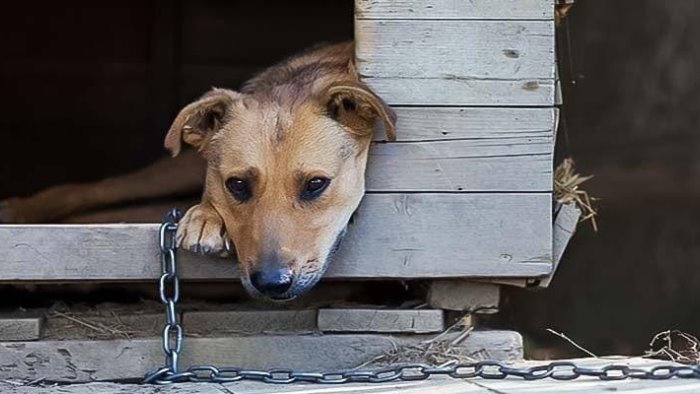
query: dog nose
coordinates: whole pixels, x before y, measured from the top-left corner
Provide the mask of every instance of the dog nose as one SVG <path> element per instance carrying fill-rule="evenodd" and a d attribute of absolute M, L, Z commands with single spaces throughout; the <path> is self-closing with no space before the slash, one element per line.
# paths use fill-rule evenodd
<path fill-rule="evenodd" d="M 291 270 L 284 268 L 280 269 L 264 269 L 252 272 L 250 278 L 252 284 L 260 293 L 273 298 L 280 297 L 290 289 L 293 281 L 293 274 Z"/>

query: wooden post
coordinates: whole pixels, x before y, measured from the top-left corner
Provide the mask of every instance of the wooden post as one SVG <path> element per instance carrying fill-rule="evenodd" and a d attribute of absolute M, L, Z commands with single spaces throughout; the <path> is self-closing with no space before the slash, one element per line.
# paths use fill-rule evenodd
<path fill-rule="evenodd" d="M 436 308 L 474 313 L 493 313 L 498 310 L 500 287 L 494 284 L 475 282 L 457 279 L 453 280 L 435 280 L 431 282 L 428 294 L 428 303 L 431 307 Z"/>

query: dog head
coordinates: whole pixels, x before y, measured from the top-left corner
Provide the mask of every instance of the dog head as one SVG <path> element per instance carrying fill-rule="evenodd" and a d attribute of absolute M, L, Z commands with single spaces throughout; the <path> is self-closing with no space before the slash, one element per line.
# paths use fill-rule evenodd
<path fill-rule="evenodd" d="M 293 298 L 314 286 L 326 269 L 352 215 L 359 204 L 365 189 L 364 174 L 375 122 L 379 118 L 383 120 L 388 139 L 393 141 L 395 118 L 389 107 L 364 84 L 352 81 L 332 84 L 317 93 L 291 103 L 217 88 L 182 110 L 174 122 L 165 140 L 166 147 L 176 156 L 180 150 L 182 141 L 197 148 L 207 160 L 208 165 L 203 199 L 210 203 L 223 219 L 227 235 L 233 244 L 243 273 L 242 281 L 250 295 L 282 300 Z"/>

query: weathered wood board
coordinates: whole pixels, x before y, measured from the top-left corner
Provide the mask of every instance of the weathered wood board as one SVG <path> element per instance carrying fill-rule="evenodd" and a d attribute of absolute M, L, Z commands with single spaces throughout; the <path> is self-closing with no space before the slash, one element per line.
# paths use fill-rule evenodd
<path fill-rule="evenodd" d="M 447 20 L 393 21 L 356 20 L 356 54 L 358 70 L 365 81 L 372 78 L 391 77 L 395 78 L 509 80 L 554 80 L 554 29 L 552 21 L 455 21 Z"/>
<path fill-rule="evenodd" d="M 441 332 L 445 329 L 443 311 L 438 309 L 428 310 L 401 310 L 379 309 L 318 309 L 318 330 L 325 332 L 357 332 L 412 333 L 424 333 Z"/>
<path fill-rule="evenodd" d="M 552 243 L 551 199 L 549 193 L 499 194 L 422 194 L 370 194 L 366 196 L 333 263 L 326 274 L 326 278 L 368 278 L 487 277 L 545 276 L 550 272 Z M 156 224 L 130 225 L 115 224 L 111 225 L 0 225 L 0 281 L 82 281 L 87 280 L 110 281 L 155 279 L 159 276 L 160 265 L 158 255 Z M 192 279 L 229 279 L 239 277 L 232 259 L 205 258 L 182 252 L 180 262 L 182 277 Z"/>
<path fill-rule="evenodd" d="M 393 109 L 397 116 L 397 142 L 415 141 L 419 142 L 430 141 L 444 141 L 470 139 L 492 139 L 526 137 L 546 137 L 552 135 L 552 130 L 556 131 L 556 108 L 534 108 L 486 107 L 408 107 L 394 106 Z M 374 141 L 381 141 L 385 140 L 384 130 L 379 126 L 375 132 Z"/>
<path fill-rule="evenodd" d="M 34 310 L 32 311 L 18 311 L 7 313 L 0 313 L 0 341 L 23 341 L 38 340 L 41 334 L 43 322 L 43 310 Z"/>
<path fill-rule="evenodd" d="M 378 144 L 373 145 L 368 165 L 371 169 L 367 175 L 368 190 L 391 191 L 468 191 L 472 192 L 493 191 L 550 191 L 552 187 L 552 139 L 550 134 L 541 137 L 531 136 L 478 138 L 461 140 Z"/>
<path fill-rule="evenodd" d="M 477 313 L 481 311 L 485 313 L 494 313 L 498 310 L 500 297 L 500 288 L 497 284 L 481 283 L 458 279 L 439 279 L 431 282 L 426 301 L 431 307 L 449 310 L 462 311 L 467 311 L 473 313 Z"/>
<path fill-rule="evenodd" d="M 463 105 L 550 106 L 554 104 L 555 81 L 554 24 L 553 20 L 529 21 L 509 21 L 426 19 L 410 20 L 380 20 L 356 18 L 355 28 L 357 68 L 364 81 L 391 105 Z"/>
<path fill-rule="evenodd" d="M 187 332 L 199 335 L 209 335 L 213 333 L 250 334 L 269 333 L 285 333 L 294 332 L 298 334 L 308 333 L 317 331 L 317 310 L 303 310 L 233 311 L 184 311 L 182 319 L 183 325 Z"/>
<path fill-rule="evenodd" d="M 435 336 L 401 336 L 355 334 L 351 335 L 296 336 L 288 335 L 233 336 L 224 338 L 186 338 L 180 362 L 182 366 L 201 364 L 213 364 L 221 366 L 237 366 L 266 369 L 283 367 L 301 370 L 320 370 L 343 369 L 355 367 L 402 345 L 415 345 Z M 162 365 L 164 358 L 160 338 L 146 339 L 91 341 L 52 341 L 0 343 L 0 379 L 29 379 L 44 378 L 49 381 L 70 382 L 83 382 L 122 379 L 141 379 L 146 371 Z M 466 355 L 479 359 L 486 357 L 496 359 L 511 361 L 522 359 L 522 337 L 513 331 L 472 331 L 455 349 Z"/>
<path fill-rule="evenodd" d="M 444 0 L 355 0 L 355 15 L 357 19 L 462 19 L 529 20 L 553 20 L 554 0 L 474 0 L 466 1 Z"/>
<path fill-rule="evenodd" d="M 574 202 L 566 204 L 558 204 L 558 209 L 554 220 L 553 237 L 553 264 L 552 273 L 538 283 L 540 287 L 548 287 L 552 281 L 566 249 L 578 226 L 581 215 L 581 211 Z"/>
<path fill-rule="evenodd" d="M 503 394 L 546 393 L 589 394 L 608 392 L 638 394 L 663 394 L 667 393 L 694 394 L 700 392 L 700 382 L 696 379 L 644 380 L 612 380 L 604 381 L 591 377 L 584 377 L 571 381 L 559 381 L 552 379 L 533 380 L 529 381 L 514 377 L 492 380 L 476 378 L 472 379 L 455 379 L 445 376 L 434 376 L 426 380 L 382 383 L 351 383 L 332 386 L 307 383 L 297 383 L 289 385 L 278 385 L 249 381 L 222 384 L 206 383 L 181 383 L 167 386 L 167 392 L 174 394 L 194 394 L 217 393 L 242 394 L 423 394 Z M 101 382 L 62 385 L 56 388 L 21 385 L 27 380 L 0 380 L 0 392 L 7 394 L 43 394 L 57 392 L 65 394 L 86 394 L 103 393 L 126 394 L 159 394 L 164 392 L 164 386 L 109 383 Z M 621 357 L 609 358 L 563 360 L 558 361 L 572 361 L 594 369 L 613 363 L 636 368 L 649 369 L 670 363 L 664 361 Z M 536 361 L 517 361 L 509 364 L 514 367 L 524 367 L 545 363 Z"/>
<path fill-rule="evenodd" d="M 555 87 L 553 80 L 491 80 L 446 78 L 426 79 L 405 79 L 393 77 L 364 79 L 375 91 L 393 105 L 461 106 L 553 106 Z"/>

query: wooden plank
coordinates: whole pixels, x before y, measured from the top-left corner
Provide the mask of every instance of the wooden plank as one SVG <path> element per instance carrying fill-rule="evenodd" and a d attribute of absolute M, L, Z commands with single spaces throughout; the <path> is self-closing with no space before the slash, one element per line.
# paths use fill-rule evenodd
<path fill-rule="evenodd" d="M 326 370 L 353 368 L 401 346 L 415 345 L 434 336 L 401 336 L 353 334 L 349 335 L 299 336 L 283 335 L 234 336 L 223 338 L 186 338 L 180 362 L 183 367 L 195 364 L 212 364 L 222 366 L 241 366 L 246 368 L 263 369 L 284 367 L 300 370 Z M 0 343 L 0 379 L 29 379 L 44 378 L 49 381 L 68 382 L 84 382 L 123 379 L 141 379 L 146 371 L 163 365 L 163 354 L 160 338 L 93 341 L 52 341 Z M 522 359 L 522 339 L 519 334 L 509 331 L 474 331 L 453 350 L 477 358 L 487 357 L 510 361 Z"/>
<path fill-rule="evenodd" d="M 247 381 L 221 384 L 207 383 L 180 383 L 167 386 L 167 392 L 175 394 L 231 393 L 240 394 L 426 394 L 487 394 L 498 393 L 503 394 L 544 393 L 589 394 L 606 392 L 644 394 L 664 394 L 668 393 L 695 394 L 700 392 L 700 382 L 696 379 L 640 380 L 603 381 L 593 377 L 584 377 L 571 381 L 559 381 L 552 379 L 532 380 L 528 381 L 513 376 L 502 380 L 472 379 L 453 379 L 447 376 L 433 376 L 427 380 L 383 383 L 353 383 L 330 386 L 323 386 L 307 383 L 298 383 L 290 385 L 274 385 L 261 382 Z M 163 386 L 112 383 L 104 382 L 93 382 L 89 383 L 61 385 L 58 389 L 63 394 L 117 393 L 122 394 L 158 394 L 164 391 Z M 635 358 L 601 358 L 593 359 L 559 360 L 580 363 L 596 368 L 612 363 L 647 369 L 657 366 L 670 364 L 664 361 Z M 46 394 L 50 388 L 33 386 L 21 386 L 21 381 L 0 381 L 0 391 L 4 394 Z M 521 367 L 544 364 L 544 361 L 510 363 L 514 367 Z"/>
<path fill-rule="evenodd" d="M 554 82 L 550 80 L 491 80 L 444 78 L 417 78 L 411 79 L 391 77 L 367 78 L 362 79 L 389 104 L 394 105 L 474 106 L 552 106 L 554 101 Z"/>
<path fill-rule="evenodd" d="M 361 205 L 341 247 L 327 273 L 326 278 L 367 278 L 490 277 L 540 277 L 550 273 L 552 241 L 551 196 L 548 192 L 520 194 L 368 194 Z M 154 280 L 159 276 L 160 267 L 157 242 L 157 224 L 113 224 L 105 225 L 0 225 L 0 281 L 90 281 Z M 180 252 L 180 272 L 185 279 L 236 279 L 239 273 L 233 260 L 199 256 Z"/>
<path fill-rule="evenodd" d="M 443 0 L 355 0 L 355 18 L 360 19 L 463 19 L 530 20 L 553 20 L 554 5 L 552 0 L 477 0 L 465 1 Z"/>
<path fill-rule="evenodd" d="M 494 313 L 498 310 L 500 295 L 500 289 L 498 285 L 460 280 L 449 280 L 435 280 L 430 283 L 427 302 L 431 307 L 459 311 L 466 311 L 471 313 L 482 312 Z"/>
<path fill-rule="evenodd" d="M 445 20 L 393 21 L 357 20 L 355 28 L 356 36 L 356 58 L 358 71 L 363 78 L 422 78 L 476 80 L 549 80 L 553 82 L 555 77 L 554 36 L 554 21 L 455 21 Z"/>
<path fill-rule="evenodd" d="M 405 107 L 395 106 L 393 108 L 397 115 L 397 137 L 399 142 L 414 141 L 446 141 L 464 139 L 477 139 L 523 137 L 546 137 L 552 135 L 552 126 L 555 121 L 555 108 L 520 108 L 498 107 Z M 375 134 L 375 141 L 385 141 L 385 136 L 382 127 L 377 127 Z"/>
<path fill-rule="evenodd" d="M 169 394 L 301 394 L 397 394 L 491 394 L 488 390 L 466 380 L 457 380 L 442 376 L 437 376 L 431 379 L 422 381 L 399 381 L 379 384 L 375 383 L 351 383 L 339 385 L 321 385 L 310 383 L 296 383 L 289 385 L 282 385 L 268 384 L 262 382 L 246 381 L 220 384 L 214 383 L 181 383 L 168 385 L 166 390 L 163 386 L 100 382 L 61 385 L 57 390 L 62 394 L 93 394 L 98 393 L 121 394 L 161 394 L 165 392 Z M 19 382 L 14 386 L 10 383 L 0 382 L 0 391 L 4 394 L 45 394 L 53 392 L 44 387 L 21 386 Z"/>
<path fill-rule="evenodd" d="M 357 68 L 364 81 L 391 105 L 499 105 L 550 106 L 554 103 L 555 84 L 554 21 L 488 21 L 480 20 L 466 21 L 444 20 L 374 20 L 356 19 L 355 33 Z"/>
<path fill-rule="evenodd" d="M 430 310 L 399 310 L 377 309 L 318 309 L 318 329 L 324 332 L 362 332 L 385 333 L 422 333 L 441 332 L 445 329 L 443 311 L 438 309 Z"/>
<path fill-rule="evenodd" d="M 497 137 L 464 140 L 376 144 L 372 146 L 368 164 L 367 187 L 369 191 L 468 191 L 472 192 L 535 191 L 546 192 L 552 190 L 552 172 L 553 148 L 551 136 L 540 137 L 524 136 L 507 138 Z"/>
<path fill-rule="evenodd" d="M 552 128 L 554 123 L 554 108 L 447 108 L 397 107 L 398 122 L 397 126 L 399 143 L 374 143 L 370 153 L 367 177 L 367 186 L 369 191 L 397 191 L 401 190 L 426 191 L 551 191 L 553 150 Z M 378 130 L 376 136 L 378 140 L 383 139 L 382 130 Z"/>
<path fill-rule="evenodd" d="M 123 338 L 157 336 L 161 335 L 165 322 L 165 317 L 160 309 L 157 314 L 152 312 L 138 313 L 132 313 L 125 311 L 116 311 L 112 310 L 108 313 L 71 313 L 65 314 L 52 311 L 48 316 L 43 330 L 42 339 L 61 340 L 67 340 L 78 339 L 82 340 L 91 339 L 103 340 L 108 339 L 119 339 Z"/>
<path fill-rule="evenodd" d="M 41 339 L 41 334 L 44 317 L 43 316 L 43 311 L 33 310 L 31 311 L 18 311 L 0 314 L 0 341 L 29 341 Z"/>
<path fill-rule="evenodd" d="M 553 269 L 551 274 L 539 282 L 539 287 L 548 287 L 553 279 L 568 244 L 576 230 L 582 213 L 575 203 L 559 204 L 554 222 L 553 237 Z"/>
<path fill-rule="evenodd" d="M 214 333 L 254 334 L 287 332 L 304 333 L 315 332 L 317 328 L 317 310 L 275 310 L 263 311 L 250 311 L 187 311 L 183 313 L 183 324 L 188 333 L 193 333 L 199 335 L 210 335 Z"/>

